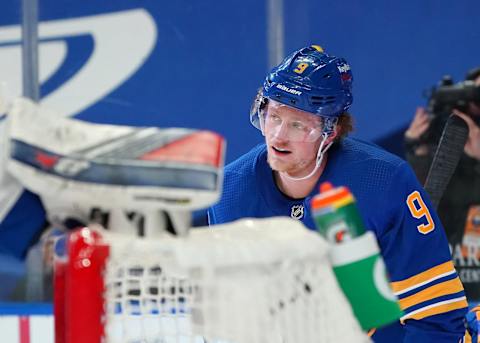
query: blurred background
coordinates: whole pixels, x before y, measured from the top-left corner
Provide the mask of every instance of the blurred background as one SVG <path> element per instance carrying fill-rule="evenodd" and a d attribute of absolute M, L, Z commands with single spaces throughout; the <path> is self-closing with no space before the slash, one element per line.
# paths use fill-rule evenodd
<path fill-rule="evenodd" d="M 260 133 L 249 124 L 248 114 L 252 99 L 270 67 L 292 51 L 308 44 L 319 44 L 332 54 L 345 57 L 351 65 L 354 76 L 354 103 L 351 109 L 356 121 L 355 137 L 377 142 L 392 152 L 403 155 L 401 137 L 417 106 L 426 104 L 428 91 L 447 73 L 457 81 L 463 80 L 466 71 L 479 64 L 480 40 L 477 17 L 480 7 L 480 2 L 472 0 L 457 1 L 435 0 L 386 2 L 369 0 L 363 1 L 265 0 L 219 1 L 205 0 L 201 1 L 181 0 L 176 1 L 132 0 L 105 1 L 39 0 L 39 77 L 41 102 L 67 115 L 94 122 L 141 125 L 174 126 L 209 129 L 221 133 L 228 141 L 227 162 L 231 161 L 262 140 Z M 21 94 L 21 1 L 3 0 L 0 15 L 0 78 L 12 94 Z"/>
<path fill-rule="evenodd" d="M 207 129 L 221 133 L 227 140 L 226 162 L 230 162 L 264 139 L 249 122 L 249 112 L 252 100 L 270 68 L 291 52 L 306 45 L 317 44 L 333 55 L 344 57 L 350 63 L 354 77 L 354 101 L 351 110 L 355 120 L 355 137 L 374 142 L 400 156 L 404 156 L 403 135 L 413 116 L 417 106 L 426 106 L 431 89 L 447 74 L 456 82 L 462 81 L 467 71 L 480 65 L 480 30 L 478 26 L 479 0 L 450 1 L 444 0 L 401 1 L 265 0 L 196 1 L 126 0 L 105 1 L 81 0 L 2 0 L 0 15 L 0 89 L 7 98 L 33 92 L 41 103 L 64 115 L 98 123 Z M 4 342 L 27 342 L 26 337 L 42 337 L 35 342 L 53 342 L 52 307 L 50 303 L 27 307 L 17 304 L 0 302 L 0 330 Z M 17 286 L 17 280 L 23 278 L 26 272 L 25 253 L 20 257 L 7 255 L 0 257 L 0 301 Z M 38 218 L 37 229 L 42 229 L 45 214 L 33 194 L 23 193 L 19 184 L 11 187 L 19 199 L 16 206 L 18 218 Z M 32 49 L 22 59 L 22 21 L 26 30 L 32 30 L 38 13 L 38 65 Z M 21 240 L 19 222 L 4 220 L 5 227 L 16 228 L 5 233 L 3 246 Z M 30 35 L 23 45 L 28 50 L 35 46 Z M 31 259 L 42 263 L 40 255 L 31 255 Z M 36 4 L 22 11 L 22 4 Z M 0 197 L 6 203 L 14 198 Z M 38 72 L 38 83 L 32 76 Z M 3 120 L 0 102 L 0 122 Z"/>

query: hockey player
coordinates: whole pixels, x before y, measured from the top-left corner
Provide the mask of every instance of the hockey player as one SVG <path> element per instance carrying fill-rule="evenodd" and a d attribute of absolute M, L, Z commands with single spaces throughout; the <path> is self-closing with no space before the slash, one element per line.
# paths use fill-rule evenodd
<path fill-rule="evenodd" d="M 315 227 L 309 211 L 311 198 L 318 193 L 319 185 L 325 181 L 349 187 L 357 199 L 359 209 L 367 228 L 375 233 L 388 269 L 393 289 L 404 312 L 400 322 L 376 330 L 372 337 L 375 342 L 443 342 L 456 343 L 462 339 L 464 332 L 463 320 L 467 307 L 463 288 L 452 262 L 444 230 L 426 194 L 406 162 L 369 143 L 346 137 L 352 126 L 352 120 L 347 112 L 352 102 L 352 75 L 349 64 L 343 59 L 326 54 L 321 47 L 315 45 L 295 51 L 269 73 L 251 111 L 251 123 L 265 135 L 265 144 L 256 147 L 225 168 L 224 190 L 221 201 L 208 210 L 209 225 L 228 222 L 245 217 L 290 216 L 301 221 L 313 231 Z"/>

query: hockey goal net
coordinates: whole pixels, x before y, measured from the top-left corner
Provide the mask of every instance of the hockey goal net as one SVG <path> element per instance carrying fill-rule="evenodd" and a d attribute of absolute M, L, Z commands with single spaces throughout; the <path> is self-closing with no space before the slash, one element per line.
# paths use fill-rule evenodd
<path fill-rule="evenodd" d="M 70 234 L 66 241 L 66 255 L 57 257 L 55 264 L 55 321 L 56 343 L 171 342 L 293 343 L 328 342 L 368 342 L 369 340 L 361 330 L 337 284 L 327 257 L 327 244 L 319 235 L 306 229 L 296 221 L 280 218 L 260 220 L 243 220 L 209 229 L 191 230 L 188 236 L 179 238 L 167 235 L 151 239 L 146 239 L 85 228 Z"/>

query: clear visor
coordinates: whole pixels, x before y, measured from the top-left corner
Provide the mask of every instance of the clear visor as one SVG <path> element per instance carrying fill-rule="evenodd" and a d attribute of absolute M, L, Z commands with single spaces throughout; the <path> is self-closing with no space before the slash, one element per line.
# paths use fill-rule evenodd
<path fill-rule="evenodd" d="M 293 108 L 270 99 L 267 107 L 259 113 L 261 130 L 264 135 L 269 138 L 274 138 L 296 142 L 315 142 L 321 137 L 323 133 L 330 130 L 325 130 L 327 127 L 336 124 L 336 119 L 331 123 L 325 123 L 326 118 Z"/>

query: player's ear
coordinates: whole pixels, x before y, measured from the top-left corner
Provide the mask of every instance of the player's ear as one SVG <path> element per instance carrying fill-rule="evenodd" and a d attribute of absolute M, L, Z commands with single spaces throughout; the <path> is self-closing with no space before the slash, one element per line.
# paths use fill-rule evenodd
<path fill-rule="evenodd" d="M 329 134 L 328 139 L 327 137 L 326 143 L 327 145 L 334 141 L 335 139 L 338 135 L 340 131 L 338 123 L 337 125 L 335 125 L 333 129 Z"/>

